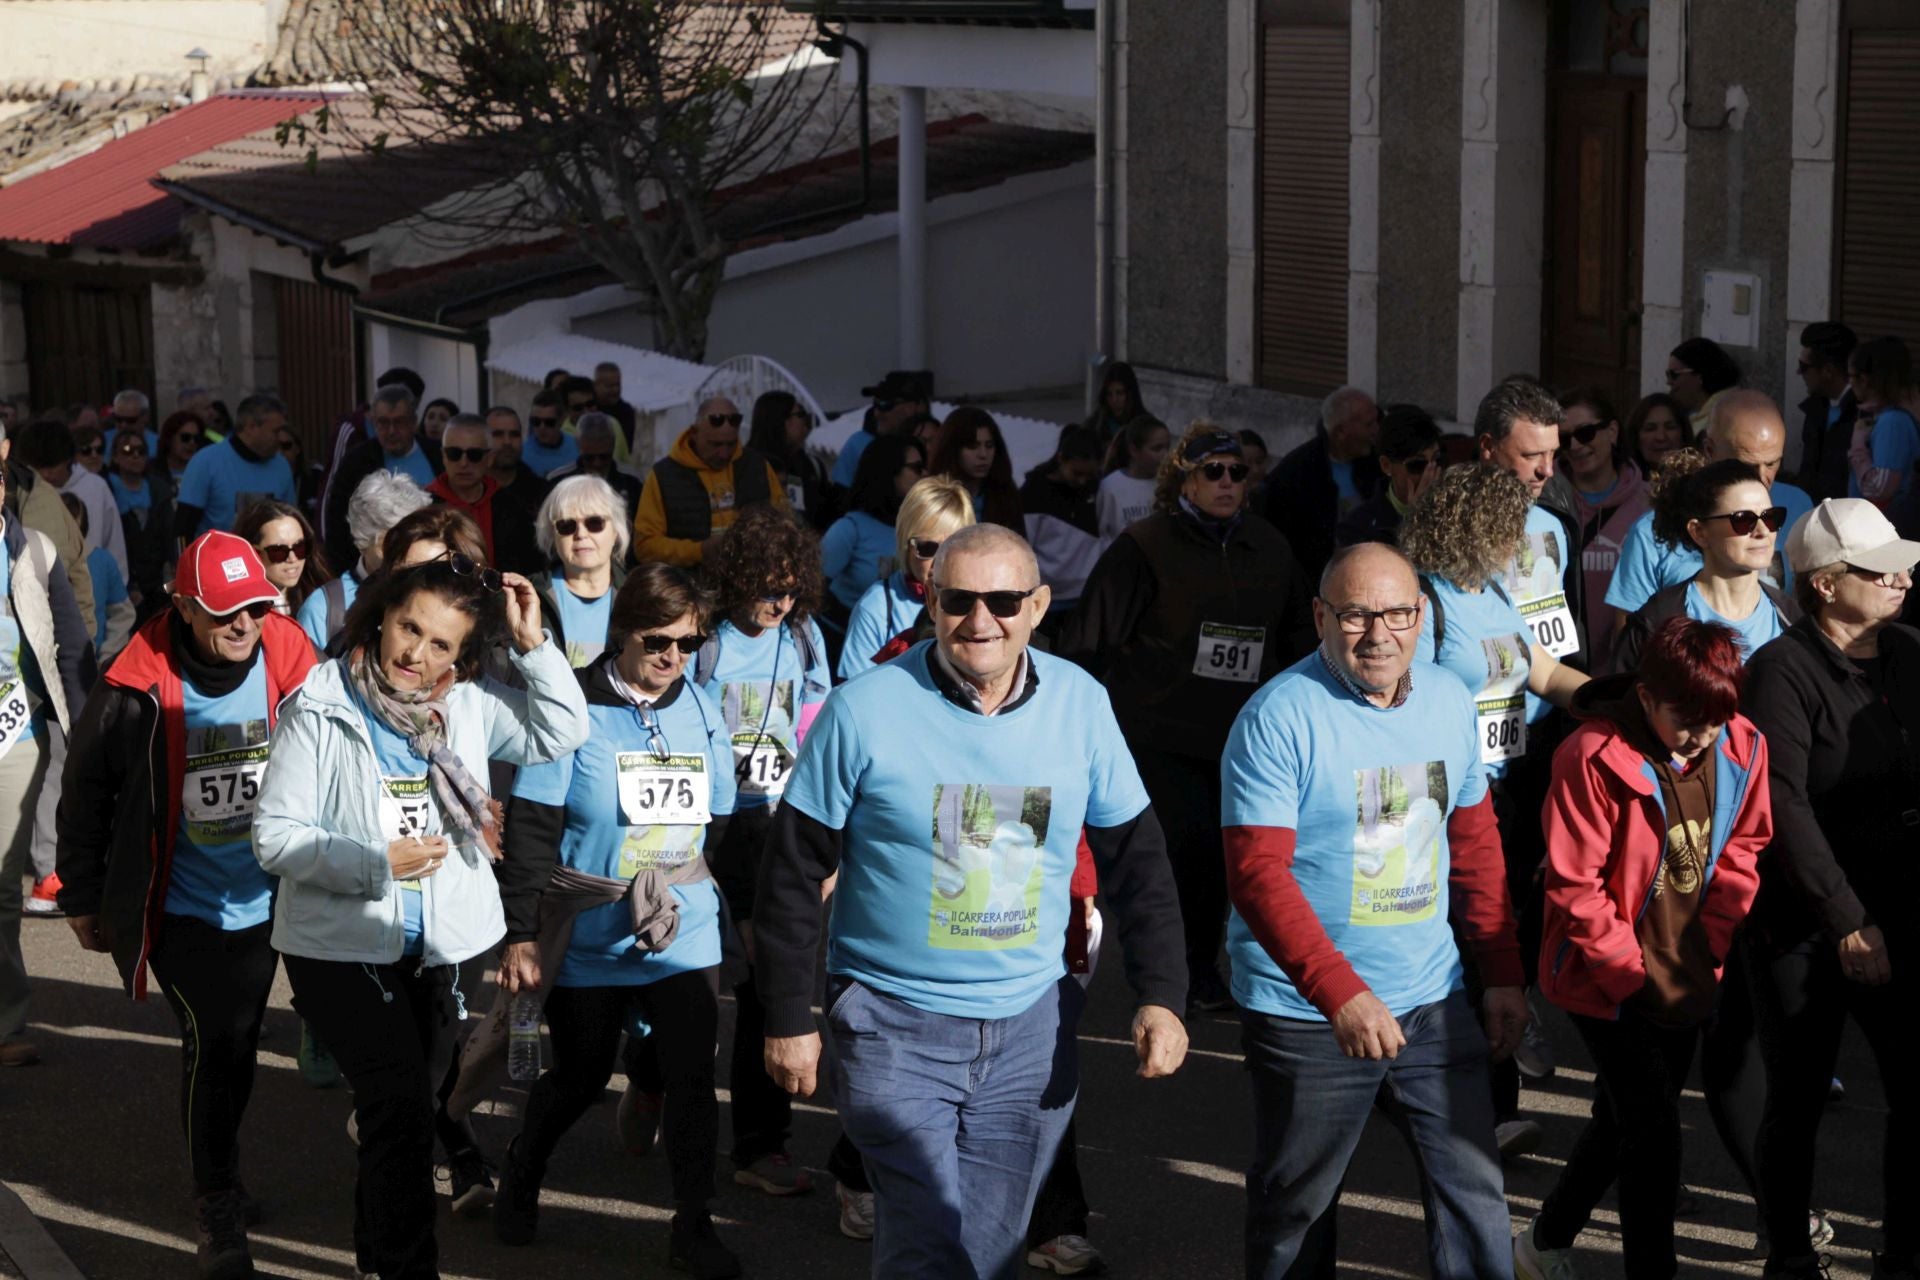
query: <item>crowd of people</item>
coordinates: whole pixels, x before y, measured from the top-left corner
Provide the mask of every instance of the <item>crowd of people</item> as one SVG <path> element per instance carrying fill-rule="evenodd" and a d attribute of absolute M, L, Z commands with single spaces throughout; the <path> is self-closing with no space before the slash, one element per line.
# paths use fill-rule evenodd
<path fill-rule="evenodd" d="M 1705 338 L 1675 348 L 1666 383 L 1621 420 L 1603 391 L 1503 379 L 1457 434 L 1420 409 L 1340 387 L 1308 442 L 1271 461 L 1260 434 L 1156 419 L 1125 364 L 1103 370 L 1093 411 L 1023 478 L 990 411 L 967 405 L 934 419 L 924 374 L 889 372 L 836 459 L 810 449 L 811 416 L 790 393 L 705 401 L 656 463 L 614 367 L 552 374 L 528 407 L 467 412 L 396 368 L 308 461 L 282 402 L 259 392 L 226 409 L 195 388 L 156 429 L 147 396 L 0 420 L 0 1066 L 31 1065 L 21 914 L 63 915 L 82 948 L 110 954 L 131 997 L 157 988 L 180 1022 L 181 1110 L 202 1277 L 252 1275 L 241 1137 L 270 987 L 285 965 L 307 1084 L 351 1088 L 356 1271 L 385 1280 L 438 1275 L 436 1161 L 447 1168 L 452 1213 L 486 1217 L 503 1247 L 535 1244 L 549 1159 L 621 1068 L 620 1141 L 671 1170 L 670 1264 L 702 1278 L 742 1274 L 711 1213 L 718 1175 L 772 1197 L 814 1189 L 790 1145 L 795 1099 L 828 1090 L 841 1130 L 826 1163 L 840 1232 L 871 1243 L 877 1278 L 1102 1271 L 1076 1158 L 1077 1026 L 1104 936 L 1119 945 L 1141 1077 L 1175 1074 L 1194 1018 L 1238 1016 L 1252 1091 L 1245 1244 L 1248 1277 L 1332 1276 L 1339 1253 L 1337 1199 L 1369 1112 L 1386 1113 L 1420 1167 L 1434 1276 L 1567 1280 L 1578 1234 L 1616 1183 L 1627 1276 L 1673 1277 L 1682 1163 L 1679 1100 L 1697 1054 L 1713 1124 L 1752 1196 L 1769 1278 L 1818 1277 L 1834 1227 L 1812 1203 L 1816 1136 L 1849 1016 L 1872 1047 L 1888 1096 L 1881 1278 L 1920 1277 L 1896 1029 L 1912 1008 L 1902 925 L 1920 772 L 1920 633 L 1902 621 L 1920 552 L 1914 381 L 1906 346 L 1823 323 L 1806 329 L 1801 470 L 1783 480 L 1784 414 Z M 1501 1160 L 1542 1143 L 1524 1088 L 1556 1071 L 1544 1008 L 1562 1010 L 1595 1068 L 1593 1112 L 1537 1216 L 1512 1234 Z M 510 1143 L 484 1152 L 469 1116 L 511 1079 L 526 1093 Z M 717 1099 L 721 986 L 735 1003 L 725 1155 Z"/>

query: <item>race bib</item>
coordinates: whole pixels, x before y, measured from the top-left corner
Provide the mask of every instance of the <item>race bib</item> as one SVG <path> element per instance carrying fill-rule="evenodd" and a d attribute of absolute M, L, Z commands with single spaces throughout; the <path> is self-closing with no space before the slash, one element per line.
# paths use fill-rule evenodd
<path fill-rule="evenodd" d="M 1579 645 L 1573 617 L 1564 593 L 1556 593 L 1518 605 L 1518 611 L 1533 633 L 1535 640 L 1554 658 L 1563 658 L 1575 652 Z"/>
<path fill-rule="evenodd" d="M 20 737 L 30 722 L 32 712 L 24 682 L 16 679 L 0 687 L 0 757 L 4 755 Z"/>
<path fill-rule="evenodd" d="M 380 802 L 381 834 L 389 841 L 407 838 L 421 838 L 431 833 L 432 799 L 428 778 L 424 775 L 417 777 L 384 777 Z"/>
<path fill-rule="evenodd" d="M 1264 648 L 1264 628 L 1204 622 L 1201 626 L 1193 673 L 1197 677 L 1233 682 L 1249 683 L 1258 682 Z"/>
<path fill-rule="evenodd" d="M 1483 699 L 1476 702 L 1481 762 L 1495 763 L 1523 756 L 1526 750 L 1527 728 L 1525 717 L 1525 698 L 1523 694 Z"/>
<path fill-rule="evenodd" d="M 704 754 L 671 755 L 664 761 L 650 752 L 620 752 L 617 758 L 619 798 L 625 820 L 628 826 L 703 825 L 711 822 L 710 785 Z"/>
<path fill-rule="evenodd" d="M 743 734 L 733 738 L 732 747 L 737 788 L 743 794 L 778 796 L 783 793 L 793 761 L 777 739 L 765 735 Z"/>
<path fill-rule="evenodd" d="M 219 725 L 189 731 L 182 787 L 182 807 L 188 835 L 196 844 L 213 845 L 243 837 L 252 825 L 262 775 L 270 753 L 265 719 L 230 725 Z"/>

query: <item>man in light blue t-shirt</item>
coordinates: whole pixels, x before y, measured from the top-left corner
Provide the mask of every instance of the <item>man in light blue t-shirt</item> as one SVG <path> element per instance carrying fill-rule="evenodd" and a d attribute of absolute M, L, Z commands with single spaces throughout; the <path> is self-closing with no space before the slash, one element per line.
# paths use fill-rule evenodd
<path fill-rule="evenodd" d="M 174 534 L 185 542 L 211 530 L 232 531 L 238 515 L 255 501 L 268 498 L 292 505 L 297 503 L 297 488 L 291 466 L 278 449 L 278 432 L 288 424 L 286 407 L 278 398 L 264 393 L 247 396 L 235 410 L 235 429 L 227 441 L 199 449 L 187 467 L 176 500 Z"/>
<path fill-rule="evenodd" d="M 1480 757 L 1473 696 L 1450 671 L 1414 660 L 1424 606 L 1414 570 L 1397 548 L 1364 543 L 1335 553 L 1313 606 L 1321 647 L 1264 686 L 1238 716 L 1222 759 L 1222 816 L 1232 914 L 1227 938 L 1254 1094 L 1256 1151 L 1248 1176 L 1248 1275 L 1331 1274 L 1330 1234 L 1311 1229 L 1332 1203 L 1377 1098 L 1399 1114 L 1429 1186 L 1427 1227 L 1433 1276 L 1451 1280 L 1511 1275 L 1510 1226 L 1496 1144 L 1487 1061 L 1511 1054 L 1528 1019 L 1499 833 Z M 1463 969 L 1449 919 L 1472 949 L 1484 991 L 1485 1034 L 1463 987 Z"/>
<path fill-rule="evenodd" d="M 1078 1079 L 1073 1036 L 1084 998 L 1065 963 L 1075 850 L 1084 828 L 1138 1002 L 1132 1029 L 1142 1077 L 1170 1075 L 1185 1057 L 1186 1033 L 1178 1015 L 1188 987 L 1178 901 L 1161 832 L 1102 687 L 1073 665 L 1027 647 L 1050 599 L 1029 545 L 1004 526 L 977 525 L 946 538 L 929 574 L 936 636 L 832 693 L 805 740 L 768 838 L 755 905 L 756 970 L 766 1011 L 766 1068 L 780 1086 L 803 1097 L 813 1091 L 821 1046 L 811 1010 L 823 884 L 837 875 L 827 957 L 826 1019 L 836 1047 L 835 1099 L 847 1136 L 860 1152 L 875 1195 L 874 1276 L 897 1280 L 1017 1274 L 1030 1209 L 1071 1114 Z"/>

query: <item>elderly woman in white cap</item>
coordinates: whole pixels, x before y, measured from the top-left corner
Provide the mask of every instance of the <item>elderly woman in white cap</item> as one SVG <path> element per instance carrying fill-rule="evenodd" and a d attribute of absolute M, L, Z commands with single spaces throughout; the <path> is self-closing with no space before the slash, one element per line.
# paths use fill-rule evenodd
<path fill-rule="evenodd" d="M 1874 1273 L 1905 1277 L 1920 1271 L 1920 1168 L 1906 1157 L 1920 1140 L 1920 1107 L 1904 1076 L 1906 1037 L 1920 1010 L 1920 936 L 1911 907 L 1920 878 L 1915 846 L 1920 826 L 1920 632 L 1898 622 L 1920 556 L 1920 542 L 1902 540 L 1889 520 L 1867 500 L 1829 498 L 1795 524 L 1786 545 L 1804 617 L 1750 659 L 1742 708 L 1769 742 L 1775 838 L 1761 864 L 1762 886 L 1747 930 L 1756 1012 L 1770 1087 L 1756 1157 L 1770 1243 L 1767 1276 L 1802 1277 L 1822 1274 L 1805 1228 L 1815 1170 L 1815 1139 L 1846 1019 L 1851 1014 L 1875 1054 L 1887 1100 L 1883 1252 Z"/>

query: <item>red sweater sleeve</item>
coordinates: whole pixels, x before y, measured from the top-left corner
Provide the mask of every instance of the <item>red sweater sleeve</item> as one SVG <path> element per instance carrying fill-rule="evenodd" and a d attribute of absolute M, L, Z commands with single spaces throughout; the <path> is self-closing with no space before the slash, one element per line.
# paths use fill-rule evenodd
<path fill-rule="evenodd" d="M 1523 986 L 1525 978 L 1506 879 L 1506 868 L 1491 796 L 1471 808 L 1456 808 L 1448 818 L 1452 912 L 1472 950 L 1485 986 Z"/>
<path fill-rule="evenodd" d="M 1091 850 L 1083 828 L 1077 843 L 1075 868 L 1070 881 L 1070 896 L 1076 901 L 1096 896 L 1098 888 L 1097 873 Z"/>
<path fill-rule="evenodd" d="M 1368 988 L 1334 944 L 1292 872 L 1297 836 L 1293 828 L 1230 826 L 1223 830 L 1230 900 L 1262 946 L 1303 995 L 1329 1020 L 1352 998 Z"/>

